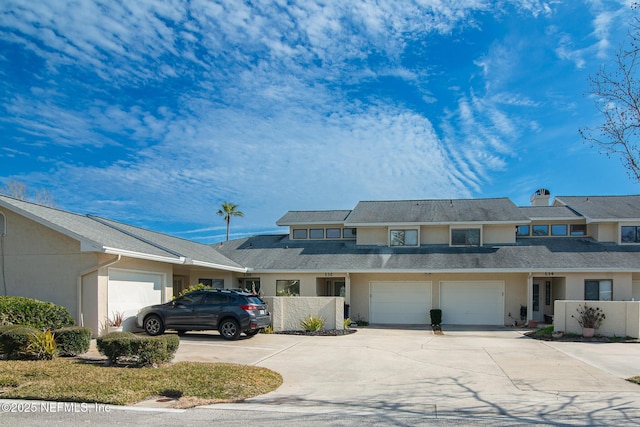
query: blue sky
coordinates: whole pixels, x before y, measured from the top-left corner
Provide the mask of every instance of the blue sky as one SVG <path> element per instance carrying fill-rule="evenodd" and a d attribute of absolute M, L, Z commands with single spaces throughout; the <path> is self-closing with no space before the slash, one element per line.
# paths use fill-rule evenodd
<path fill-rule="evenodd" d="M 58 207 L 78 213 L 91 213 L 205 243 L 224 240 L 225 222 L 215 213 L 223 201 L 235 202 L 246 216 L 232 219 L 231 238 L 257 233 L 283 232 L 274 222 L 288 210 L 352 209 L 359 200 L 508 197 L 519 205 L 528 205 L 531 193 L 543 186 L 556 195 L 640 194 L 617 159 L 608 158 L 582 142 L 577 129 L 597 125 L 601 119 L 588 95 L 588 78 L 613 57 L 628 30 L 633 14 L 627 1 L 393 1 L 252 1 L 102 0 L 62 1 L 4 0 L 0 6 L 0 185 L 14 179 L 51 192 Z"/>

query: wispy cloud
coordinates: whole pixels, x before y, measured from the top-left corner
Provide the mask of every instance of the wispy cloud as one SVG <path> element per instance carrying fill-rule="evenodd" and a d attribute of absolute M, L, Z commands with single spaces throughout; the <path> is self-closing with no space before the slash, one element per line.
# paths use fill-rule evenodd
<path fill-rule="evenodd" d="M 48 182 L 57 197 L 70 207 L 136 223 L 151 220 L 182 223 L 184 233 L 206 239 L 219 231 L 215 212 L 222 201 L 237 202 L 245 213 L 235 232 L 269 226 L 288 209 L 349 209 L 360 199 L 442 197 L 469 197 L 507 167 L 517 151 L 522 131 L 540 125 L 522 112 L 540 109 L 547 100 L 518 87 L 532 40 L 505 35 L 482 45 L 474 39 L 489 28 L 483 20 L 505 20 L 512 12 L 533 20 L 553 17 L 554 4 L 541 1 L 405 1 L 317 2 L 313 1 L 269 2 L 146 0 L 127 2 L 109 0 L 38 2 L 7 0 L 0 8 L 0 43 L 9 48 L 0 58 L 3 68 L 1 127 L 11 130 L 17 144 L 0 151 L 0 159 L 29 157 L 33 171 L 14 174 L 33 182 Z M 434 62 L 433 47 L 444 37 L 462 40 L 457 46 L 474 53 L 443 52 L 465 64 L 455 74 Z M 558 55 L 577 64 L 590 53 L 557 36 Z M 594 19 L 595 32 L 606 40 L 607 14 Z M 12 55 L 34 68 L 27 74 L 11 67 Z"/>

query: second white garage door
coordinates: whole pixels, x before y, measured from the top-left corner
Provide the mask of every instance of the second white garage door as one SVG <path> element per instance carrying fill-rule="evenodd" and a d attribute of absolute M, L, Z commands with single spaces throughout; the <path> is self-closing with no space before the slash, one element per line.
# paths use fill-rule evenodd
<path fill-rule="evenodd" d="M 486 281 L 470 282 L 456 281 L 454 282 L 440 282 L 440 305 L 444 324 L 471 325 L 504 325 L 504 281 Z"/>
<path fill-rule="evenodd" d="M 380 324 L 428 324 L 430 321 L 429 311 L 432 307 L 431 290 L 431 282 L 370 282 L 370 322 Z"/>

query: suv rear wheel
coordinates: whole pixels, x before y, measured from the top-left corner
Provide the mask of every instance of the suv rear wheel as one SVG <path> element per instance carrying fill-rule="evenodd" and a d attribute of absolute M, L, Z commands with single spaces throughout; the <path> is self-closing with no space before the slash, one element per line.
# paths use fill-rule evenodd
<path fill-rule="evenodd" d="M 219 327 L 219 331 L 222 337 L 227 340 L 234 340 L 238 339 L 241 333 L 240 327 L 237 321 L 233 319 L 225 319 L 220 323 Z"/>

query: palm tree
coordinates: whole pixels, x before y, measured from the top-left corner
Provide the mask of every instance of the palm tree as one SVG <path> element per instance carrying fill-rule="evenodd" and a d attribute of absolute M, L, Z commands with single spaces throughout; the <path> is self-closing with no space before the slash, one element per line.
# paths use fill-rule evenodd
<path fill-rule="evenodd" d="M 216 212 L 219 216 L 223 216 L 227 226 L 226 229 L 226 241 L 230 240 L 229 239 L 230 221 L 232 216 L 244 217 L 244 213 L 238 210 L 237 211 L 238 205 L 231 203 L 223 202 L 220 209 Z"/>

